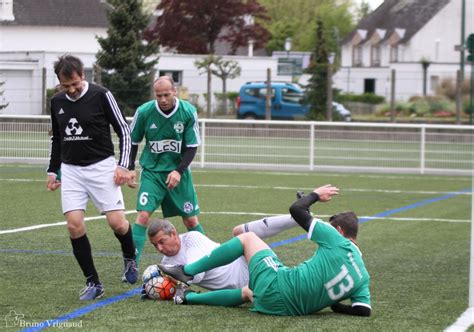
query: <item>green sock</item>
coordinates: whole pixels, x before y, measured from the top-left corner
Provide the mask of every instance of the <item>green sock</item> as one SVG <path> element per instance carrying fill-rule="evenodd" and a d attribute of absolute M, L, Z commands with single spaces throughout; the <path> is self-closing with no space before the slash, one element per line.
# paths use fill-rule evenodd
<path fill-rule="evenodd" d="M 198 224 L 194 227 L 190 228 L 187 228 L 188 231 L 197 231 L 203 234 L 205 234 L 205 232 L 201 224 L 200 223 Z"/>
<path fill-rule="evenodd" d="M 146 239 L 146 235 L 147 227 L 141 225 L 137 223 L 135 223 L 132 229 L 133 239 L 136 249 L 136 260 L 137 266 L 138 266 L 144 247 Z"/>
<path fill-rule="evenodd" d="M 243 255 L 244 252 L 242 243 L 238 237 L 235 237 L 230 240 L 225 242 L 218 247 L 213 250 L 208 256 L 203 257 L 197 261 L 184 266 L 184 272 L 189 275 L 193 276 L 199 273 L 210 270 L 217 267 L 229 264 L 238 258 Z"/>
<path fill-rule="evenodd" d="M 223 290 L 210 291 L 205 293 L 198 293 L 190 292 L 185 295 L 186 300 L 187 304 L 209 305 L 218 306 L 233 307 L 241 305 L 246 302 L 242 298 L 242 289 L 225 289 Z"/>

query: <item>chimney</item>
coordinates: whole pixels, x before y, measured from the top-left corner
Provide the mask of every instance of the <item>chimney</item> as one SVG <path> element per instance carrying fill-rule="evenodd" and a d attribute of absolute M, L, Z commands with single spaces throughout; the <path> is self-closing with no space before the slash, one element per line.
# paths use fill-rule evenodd
<path fill-rule="evenodd" d="M 12 21 L 14 20 L 13 9 L 13 0 L 0 0 L 0 21 Z"/>

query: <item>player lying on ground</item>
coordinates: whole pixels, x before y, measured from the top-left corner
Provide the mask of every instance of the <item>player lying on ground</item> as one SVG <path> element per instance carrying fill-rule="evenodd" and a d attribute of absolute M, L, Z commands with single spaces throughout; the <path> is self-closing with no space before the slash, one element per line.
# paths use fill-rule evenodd
<path fill-rule="evenodd" d="M 308 208 L 317 201 L 326 202 L 340 191 L 337 187 L 326 185 L 316 189 L 307 196 L 296 201 L 290 208 L 290 212 L 295 221 L 308 232 L 308 238 L 320 245 L 312 258 L 293 268 L 285 267 L 266 243 L 251 232 L 242 234 L 224 243 L 212 251 L 210 255 L 190 264 L 173 266 L 157 264 L 162 273 L 186 284 L 193 280 L 193 276 L 216 267 L 228 264 L 243 255 L 249 264 L 250 278 L 249 286 L 244 288 L 242 293 L 246 295 L 239 304 L 249 299 L 253 302 L 253 311 L 275 315 L 302 315 L 311 314 L 329 306 L 334 312 L 362 316 L 370 316 L 371 312 L 369 283 L 370 278 L 363 261 L 361 253 L 355 242 L 358 230 L 358 219 L 354 212 L 345 212 L 334 215 L 329 220 L 331 225 L 311 216 Z M 182 286 L 177 292 L 174 300 L 176 304 L 192 304 L 194 299 L 201 294 L 192 293 Z M 341 304 L 345 299 L 350 299 L 352 305 Z M 208 297 L 220 290 L 206 293 Z"/>
<path fill-rule="evenodd" d="M 176 229 L 172 223 L 165 219 L 158 218 L 150 222 L 148 229 L 148 238 L 155 248 L 164 256 L 160 263 L 170 265 L 183 265 L 192 263 L 203 257 L 208 255 L 221 244 L 210 240 L 206 235 L 193 231 L 178 235 Z M 242 298 L 249 300 L 248 294 L 242 291 L 249 281 L 248 265 L 246 259 L 242 256 L 230 264 L 206 271 L 194 276 L 192 283 L 209 290 L 216 290 L 225 289 L 220 299 L 214 292 L 210 298 L 205 294 L 197 294 L 192 304 L 202 304 L 228 306 L 242 303 Z M 289 214 L 287 215 L 268 217 L 237 226 L 234 230 L 234 235 L 239 230 L 251 230 L 256 232 L 262 239 L 276 234 L 284 230 L 298 225 Z M 142 292 L 142 298 L 147 299 L 145 285 L 149 279 L 159 275 L 158 268 L 152 265 L 144 272 Z M 298 193 L 296 197 L 301 197 L 303 193 Z"/>

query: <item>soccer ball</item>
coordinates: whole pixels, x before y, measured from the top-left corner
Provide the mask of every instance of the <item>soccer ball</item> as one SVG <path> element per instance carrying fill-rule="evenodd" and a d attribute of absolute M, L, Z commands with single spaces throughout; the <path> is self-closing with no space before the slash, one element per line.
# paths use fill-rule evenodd
<path fill-rule="evenodd" d="M 144 283 L 148 281 L 150 279 L 154 277 L 160 276 L 161 274 L 159 270 L 157 265 L 149 265 L 144 271 L 142 276 L 142 280 Z"/>
<path fill-rule="evenodd" d="M 168 277 L 159 275 L 161 276 L 154 277 L 149 280 L 145 283 L 145 291 L 147 295 L 150 299 L 159 300 L 167 300 L 172 299 L 176 291 L 176 283 Z"/>

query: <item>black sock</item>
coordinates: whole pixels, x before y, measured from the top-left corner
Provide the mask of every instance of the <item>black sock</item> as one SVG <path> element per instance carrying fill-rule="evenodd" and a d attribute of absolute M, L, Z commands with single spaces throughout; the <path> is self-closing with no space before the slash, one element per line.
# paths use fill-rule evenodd
<path fill-rule="evenodd" d="M 135 258 L 135 246 L 133 241 L 132 230 L 130 226 L 130 224 L 128 230 L 125 234 L 121 235 L 114 233 L 117 238 L 120 242 L 123 255 L 124 258 L 133 259 Z"/>
<path fill-rule="evenodd" d="M 84 236 L 74 239 L 71 238 L 71 242 L 73 249 L 73 253 L 80 266 L 81 269 L 85 277 L 87 278 L 87 282 L 100 283 L 98 274 L 95 268 L 92 256 L 92 252 L 89 240 L 88 239 L 87 234 L 82 235 Z"/>

